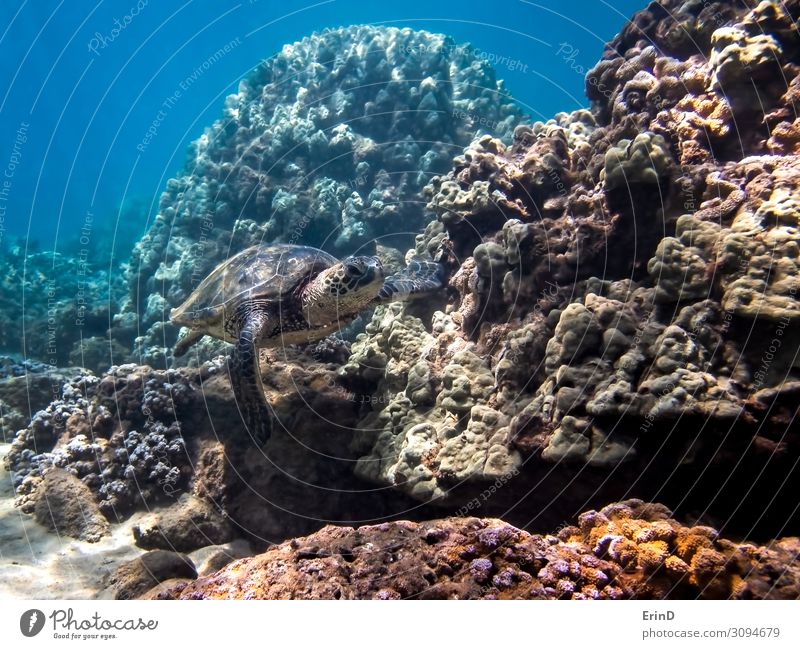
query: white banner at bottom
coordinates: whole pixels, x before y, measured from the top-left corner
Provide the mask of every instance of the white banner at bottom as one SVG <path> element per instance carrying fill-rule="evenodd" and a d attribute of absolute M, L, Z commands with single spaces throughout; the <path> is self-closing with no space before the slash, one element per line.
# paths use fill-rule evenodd
<path fill-rule="evenodd" d="M 565 646 L 630 647 L 665 646 L 729 647 L 800 647 L 800 602 L 654 601 L 577 602 L 485 601 L 459 602 L 424 601 L 374 602 L 195 601 L 0 601 L 0 625 L 4 647 L 67 647 L 104 646 L 111 647 L 176 646 L 191 642 L 202 648 L 257 641 L 260 647 L 284 646 L 290 642 L 299 647 L 349 647 L 368 645 L 383 648 L 423 646 L 503 647 L 511 642 L 540 647 L 554 642 Z"/>

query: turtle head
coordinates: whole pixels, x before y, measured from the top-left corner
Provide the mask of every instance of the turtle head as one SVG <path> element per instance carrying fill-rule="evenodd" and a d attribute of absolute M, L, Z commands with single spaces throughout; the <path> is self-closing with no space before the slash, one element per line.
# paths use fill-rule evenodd
<path fill-rule="evenodd" d="M 377 297 L 384 282 L 384 274 L 381 262 L 377 257 L 367 256 L 348 257 L 321 272 L 309 284 L 304 292 L 303 306 L 310 324 L 314 325 L 332 323 L 341 319 L 348 320 L 356 315 Z"/>
<path fill-rule="evenodd" d="M 377 291 L 384 280 L 383 268 L 379 258 L 372 256 L 354 256 L 345 258 L 337 267 L 334 276 L 333 285 L 340 294 L 361 290 L 369 290 L 373 288 Z"/>

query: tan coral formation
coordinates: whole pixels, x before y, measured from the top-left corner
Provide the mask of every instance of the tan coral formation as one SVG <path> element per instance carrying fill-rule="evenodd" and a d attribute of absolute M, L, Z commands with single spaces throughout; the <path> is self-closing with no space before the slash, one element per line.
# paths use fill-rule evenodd
<path fill-rule="evenodd" d="M 740 458 L 761 481 L 749 496 L 751 504 L 782 486 L 763 478 L 761 449 L 780 449 L 783 464 L 775 472 L 797 483 L 790 465 L 800 446 L 795 426 L 766 414 L 759 399 L 791 393 L 800 341 L 792 326 L 800 314 L 797 279 L 799 165 L 794 153 L 799 41 L 794 25 L 800 4 L 763 2 L 749 9 L 724 3 L 688 3 L 666 0 L 638 13 L 586 77 L 592 108 L 516 128 L 511 147 L 485 135 L 455 158 L 450 173 L 432 179 L 425 192 L 436 221 L 417 239 L 417 251 L 445 255 L 452 267 L 449 289 L 427 317 L 398 305 L 378 312 L 353 349 L 342 380 L 377 397 L 369 412 L 364 411 L 353 446 L 362 454 L 357 471 L 367 479 L 395 487 L 421 500 L 453 498 L 465 484 L 488 484 L 505 470 L 525 491 L 548 466 L 648 467 L 661 439 L 677 445 L 668 461 L 684 467 L 709 461 L 709 473 L 727 481 L 727 462 Z M 393 320 L 414 333 L 419 348 L 395 334 Z M 403 358 L 375 372 L 367 358 Z M 758 97 L 751 95 L 750 77 L 757 79 Z M 708 459 L 721 441 L 724 451 Z M 779 427 L 767 431 L 765 417 Z"/>

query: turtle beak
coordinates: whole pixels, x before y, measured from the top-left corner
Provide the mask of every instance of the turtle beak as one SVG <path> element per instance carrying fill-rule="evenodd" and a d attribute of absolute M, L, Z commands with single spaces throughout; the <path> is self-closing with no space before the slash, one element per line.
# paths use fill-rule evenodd
<path fill-rule="evenodd" d="M 371 284 L 376 281 L 376 277 L 380 274 L 380 269 L 372 265 L 368 265 L 362 277 L 357 282 L 358 286 L 367 286 Z"/>
<path fill-rule="evenodd" d="M 359 273 L 354 278 L 354 286 L 361 287 L 366 287 L 383 280 L 383 275 L 381 263 L 376 257 L 360 257 L 357 262 Z"/>
<path fill-rule="evenodd" d="M 365 275 L 366 283 L 382 282 L 384 279 L 384 275 L 382 263 L 379 258 L 374 256 L 368 258 L 369 265 L 368 263 L 367 271 Z"/>

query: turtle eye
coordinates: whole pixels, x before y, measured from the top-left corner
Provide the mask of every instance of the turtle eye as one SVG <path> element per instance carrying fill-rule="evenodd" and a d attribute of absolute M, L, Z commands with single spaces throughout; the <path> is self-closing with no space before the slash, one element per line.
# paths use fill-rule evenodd
<path fill-rule="evenodd" d="M 364 274 L 363 270 L 359 264 L 354 263 L 350 263 L 346 264 L 345 269 L 346 272 L 349 276 L 358 277 L 362 276 Z"/>

